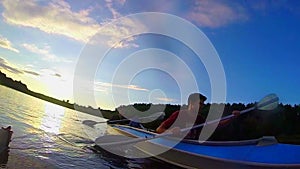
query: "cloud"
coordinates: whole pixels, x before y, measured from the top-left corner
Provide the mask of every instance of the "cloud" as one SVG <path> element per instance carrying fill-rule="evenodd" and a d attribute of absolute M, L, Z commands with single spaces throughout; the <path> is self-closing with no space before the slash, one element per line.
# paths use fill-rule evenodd
<path fill-rule="evenodd" d="M 119 41 L 113 41 L 125 37 L 131 33 L 129 32 L 135 31 L 139 23 L 134 22 L 130 22 L 118 23 L 118 26 L 104 27 L 107 29 L 103 29 L 103 25 L 111 20 L 107 19 L 100 24 L 94 19 L 90 15 L 92 8 L 86 9 L 81 10 L 77 12 L 73 11 L 70 5 L 66 2 L 62 0 L 53 0 L 46 4 L 37 4 L 42 1 L 28 0 L 20 2 L 18 0 L 3 0 L 2 4 L 4 8 L 2 15 L 6 22 L 10 24 L 15 25 L 33 28 L 40 30 L 49 34 L 56 34 L 65 36 L 76 40 L 82 42 L 87 43 L 96 33 L 105 35 L 111 38 L 110 42 L 105 45 L 110 45 L 114 44 Z M 107 1 L 108 6 L 115 16 L 119 16 L 120 14 L 113 10 L 112 1 Z M 119 1 L 120 5 L 125 2 Z M 121 45 L 117 47 L 122 47 L 125 45 Z"/>
<path fill-rule="evenodd" d="M 12 66 L 9 62 L 2 58 L 0 58 L 0 69 L 3 69 L 12 73 L 17 74 L 26 74 L 24 73 L 36 76 L 40 76 L 40 74 L 34 71 L 30 70 L 24 70 L 17 68 L 15 67 L 17 66 Z"/>
<path fill-rule="evenodd" d="M 10 50 L 14 52 L 19 53 L 19 50 L 18 50 L 12 46 L 11 42 L 7 39 L 3 37 L 0 36 L 0 47 L 2 47 L 2 48 Z"/>
<path fill-rule="evenodd" d="M 246 1 L 245 4 L 246 5 L 248 6 L 256 12 L 258 11 L 264 15 L 271 12 L 272 11 L 286 10 L 294 14 L 300 15 L 300 2 L 298 1 L 266 1 L 256 0 L 252 0 L 250 1 Z"/>
<path fill-rule="evenodd" d="M 140 0 L 127 0 L 124 6 L 130 6 L 131 11 L 138 13 L 139 12 L 147 12 L 145 11 L 154 12 L 160 12 L 172 14 L 186 19 L 194 23 L 198 26 L 202 27 L 217 28 L 228 25 L 233 23 L 238 22 L 244 21 L 248 19 L 248 13 L 247 9 L 243 6 L 246 2 L 223 0 L 191 0 L 187 1 L 177 0 L 164 0 L 163 6 L 161 0 L 146 1 L 140 4 Z"/>
<path fill-rule="evenodd" d="M 26 49 L 31 52 L 39 55 L 42 56 L 42 59 L 47 61 L 58 62 L 70 62 L 72 61 L 62 58 L 60 58 L 56 56 L 50 52 L 50 46 L 46 46 L 42 48 L 37 47 L 35 44 L 28 44 L 26 43 L 21 45 Z"/>
<path fill-rule="evenodd" d="M 0 59 L 0 68 L 15 74 L 22 74 L 25 73 L 21 70 L 10 65 L 5 59 L 1 58 Z"/>
<path fill-rule="evenodd" d="M 175 102 L 177 100 L 170 98 L 156 98 L 156 100 L 167 102 Z"/>
<path fill-rule="evenodd" d="M 21 26 L 36 28 L 47 33 L 52 34 L 57 34 L 66 36 L 74 39 L 80 41 L 87 42 L 90 37 L 99 29 L 99 26 L 94 19 L 88 17 L 89 11 L 84 10 L 77 12 L 72 12 L 70 5 L 65 2 L 60 0 L 52 1 L 46 6 L 42 6 L 36 3 L 39 2 L 34 0 L 29 0 L 20 2 L 17 0 L 3 0 L 2 5 L 3 3 L 4 11 L 2 14 L 3 18 L 9 23 Z"/>
<path fill-rule="evenodd" d="M 40 76 L 40 74 L 36 72 L 28 70 L 24 70 L 25 73 L 30 74 L 36 76 Z"/>
<path fill-rule="evenodd" d="M 217 1 L 203 0 L 195 0 L 192 9 L 186 15 L 187 19 L 191 21 L 196 22 L 196 24 L 202 27 L 218 28 L 238 21 L 244 21 L 248 19 L 247 13 L 245 9 L 239 4 L 235 4 L 225 3 L 228 1 L 221 1 L 215 0 Z"/>
<path fill-rule="evenodd" d="M 113 6 L 114 6 L 114 2 L 118 3 L 123 5 L 125 2 L 126 1 L 117 1 L 109 0 L 105 0 L 106 2 L 106 7 L 110 10 L 112 14 L 114 19 L 121 17 L 122 15 L 118 12 L 117 11 Z"/>
<path fill-rule="evenodd" d="M 63 76 L 59 75 L 61 74 L 55 73 L 54 76 L 59 77 L 59 78 Z"/>
<path fill-rule="evenodd" d="M 62 75 L 54 70 L 48 69 L 42 69 L 41 72 L 43 76 L 47 77 L 51 76 L 52 78 L 52 76 L 58 78 L 62 78 Z"/>
<path fill-rule="evenodd" d="M 95 82 L 95 90 L 98 91 L 103 92 L 107 92 L 111 88 L 115 88 L 126 89 L 138 91 L 149 91 L 148 89 L 140 87 L 141 86 L 133 85 L 125 85 L 115 84 L 103 82 Z"/>

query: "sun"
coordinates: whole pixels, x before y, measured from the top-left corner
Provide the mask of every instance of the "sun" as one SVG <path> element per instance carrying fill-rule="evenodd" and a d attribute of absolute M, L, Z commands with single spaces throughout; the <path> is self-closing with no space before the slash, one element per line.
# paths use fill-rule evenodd
<path fill-rule="evenodd" d="M 64 100 L 69 100 L 72 98 L 73 86 L 72 80 L 56 76 L 51 76 L 51 75 L 49 76 L 45 76 L 41 78 L 41 80 L 45 85 L 47 89 L 46 94 L 57 99 Z"/>

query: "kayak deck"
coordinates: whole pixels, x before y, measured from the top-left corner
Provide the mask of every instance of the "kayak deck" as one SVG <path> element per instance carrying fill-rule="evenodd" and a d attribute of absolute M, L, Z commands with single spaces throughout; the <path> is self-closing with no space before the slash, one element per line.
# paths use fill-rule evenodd
<path fill-rule="evenodd" d="M 244 141 L 212 142 L 206 142 L 200 143 L 196 141 L 184 141 L 178 142 L 178 140 L 173 138 L 167 137 L 160 138 L 152 139 L 146 142 L 159 146 L 172 148 L 172 150 L 183 152 L 180 154 L 191 154 L 200 158 L 207 158 L 235 163 L 248 164 L 260 166 L 274 166 L 295 167 L 300 168 L 300 146 L 298 145 L 285 144 L 277 143 L 276 141 L 270 144 L 262 145 L 260 143 L 263 139 L 248 140 Z M 133 137 L 140 138 L 144 138 L 155 137 L 156 133 L 151 132 L 122 125 L 114 125 L 113 128 L 126 135 Z"/>

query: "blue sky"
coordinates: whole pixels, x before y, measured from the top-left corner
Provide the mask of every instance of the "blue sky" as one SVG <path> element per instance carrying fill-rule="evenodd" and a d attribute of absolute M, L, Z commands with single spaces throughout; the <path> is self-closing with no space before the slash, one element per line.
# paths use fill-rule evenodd
<path fill-rule="evenodd" d="M 123 41 L 116 43 L 115 40 L 137 32 L 149 29 L 143 21 L 128 20 L 124 22 L 118 22 L 119 18 L 132 14 L 143 12 L 157 12 L 175 15 L 193 24 L 206 35 L 218 54 L 224 70 L 226 81 L 226 102 L 232 103 L 237 102 L 247 103 L 256 101 L 269 93 L 276 93 L 283 103 L 299 104 L 300 88 L 299 71 L 300 56 L 300 2 L 284 0 L 274 1 L 261 0 L 245 1 L 173 0 L 156 0 L 150 1 L 130 0 L 71 0 L 53 0 L 49 1 L 41 0 L 29 0 L 20 2 L 16 0 L 1 0 L 0 5 L 0 70 L 14 79 L 19 80 L 28 85 L 28 89 L 61 99 L 74 101 L 74 83 L 80 83 L 74 80 L 79 59 L 84 57 L 88 60 L 90 56 L 82 54 L 88 49 L 95 34 L 102 34 L 102 46 L 110 49 L 102 63 L 98 65 L 98 70 L 92 74 L 94 87 L 80 90 L 81 97 L 75 101 L 80 104 L 96 106 L 106 109 L 113 109 L 121 104 L 141 102 L 185 104 L 188 92 L 182 94 L 183 88 L 191 89 L 186 91 L 193 92 L 190 80 L 195 80 L 201 93 L 207 95 L 210 103 L 212 96 L 212 87 L 207 67 L 188 46 L 171 37 L 153 34 L 143 34 L 132 37 L 123 38 Z M 179 28 L 169 23 L 164 29 L 176 32 Z M 186 71 L 191 71 L 193 76 L 184 76 L 181 66 L 187 66 Z M 115 20 L 117 24 L 108 28 L 103 26 Z M 91 99 L 86 93 L 93 93 L 95 104 Z M 85 83 L 86 78 L 79 76 L 80 82 Z M 80 71 L 89 72 L 89 65 Z M 190 35 L 188 31 L 181 34 Z M 160 27 L 154 24 L 150 27 Z"/>

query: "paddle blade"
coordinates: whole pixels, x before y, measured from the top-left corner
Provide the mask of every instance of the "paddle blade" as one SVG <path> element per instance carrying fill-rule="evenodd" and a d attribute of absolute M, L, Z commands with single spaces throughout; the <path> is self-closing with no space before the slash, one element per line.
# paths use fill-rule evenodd
<path fill-rule="evenodd" d="M 91 120 L 85 120 L 82 122 L 85 126 L 86 125 L 90 127 L 94 127 L 94 125 L 101 123 L 106 123 L 106 121 L 102 122 L 98 122 Z"/>
<path fill-rule="evenodd" d="M 136 142 L 132 143 L 128 143 L 135 139 L 131 137 L 128 137 L 124 135 L 106 135 L 100 137 L 95 140 L 95 144 L 102 149 L 114 154 L 125 157 L 131 156 L 133 156 L 128 154 L 128 150 L 132 148 L 133 148 L 133 144 L 137 143 Z"/>
<path fill-rule="evenodd" d="M 95 140 L 95 144 L 99 146 L 105 146 L 110 143 L 118 142 L 122 142 L 134 139 L 132 137 L 128 137 L 123 135 L 106 135 L 104 136 L 99 137 Z"/>
<path fill-rule="evenodd" d="M 279 99 L 276 94 L 270 94 L 268 95 L 261 100 L 259 101 L 261 102 L 257 103 L 256 107 L 258 108 L 256 109 L 263 110 L 271 110 L 275 109 L 278 105 L 279 101 Z"/>
<path fill-rule="evenodd" d="M 82 123 L 85 125 L 92 127 L 96 124 L 97 124 L 97 122 L 90 120 L 84 120 Z"/>
<path fill-rule="evenodd" d="M 135 145 L 137 142 L 135 141 L 137 138 L 128 137 L 124 135 L 106 135 L 101 137 L 100 137 L 95 140 L 95 145 L 102 150 L 106 150 L 105 151 L 122 157 L 131 158 L 142 158 L 147 157 L 149 156 L 143 153 L 135 147 Z M 116 143 L 118 144 L 113 144 Z"/>

